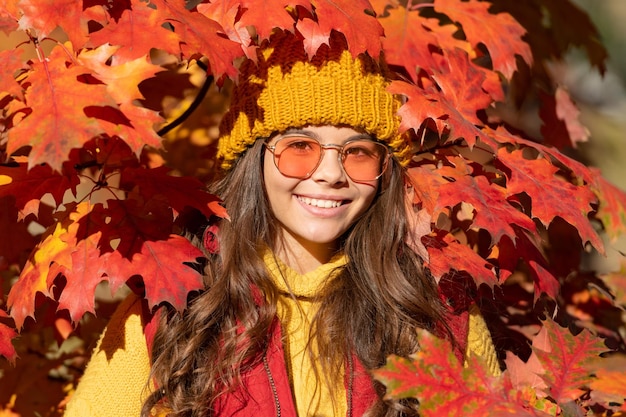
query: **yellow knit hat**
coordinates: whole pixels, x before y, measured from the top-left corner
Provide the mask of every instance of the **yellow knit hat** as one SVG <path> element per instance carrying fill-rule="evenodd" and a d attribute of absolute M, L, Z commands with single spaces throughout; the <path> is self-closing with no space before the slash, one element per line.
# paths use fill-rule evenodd
<path fill-rule="evenodd" d="M 363 53 L 355 60 L 345 46 L 345 41 L 338 36 L 331 37 L 330 47 L 322 45 L 312 60 L 308 60 L 301 38 L 288 32 L 280 32 L 271 39 L 269 46 L 260 49 L 257 64 L 250 60 L 244 62 L 240 68 L 240 79 L 233 92 L 229 111 L 225 114 L 220 127 L 221 137 L 218 146 L 218 156 L 222 161 L 222 168 L 227 169 L 259 138 L 268 137 L 274 133 L 310 125 L 346 125 L 364 131 L 387 143 L 401 163 L 407 162 L 409 151 L 408 142 L 398 132 L 400 121 L 397 111 L 400 105 L 398 99 L 385 90 L 389 83 L 377 62 Z"/>

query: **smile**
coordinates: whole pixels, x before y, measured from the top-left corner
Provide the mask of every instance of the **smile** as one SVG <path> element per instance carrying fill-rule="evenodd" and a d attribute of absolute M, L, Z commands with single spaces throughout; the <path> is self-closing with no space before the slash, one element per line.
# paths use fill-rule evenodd
<path fill-rule="evenodd" d="M 307 205 L 316 207 L 321 208 L 335 208 L 341 206 L 343 202 L 342 200 L 326 200 L 320 199 L 310 198 L 299 196 L 297 196 L 298 200 Z"/>

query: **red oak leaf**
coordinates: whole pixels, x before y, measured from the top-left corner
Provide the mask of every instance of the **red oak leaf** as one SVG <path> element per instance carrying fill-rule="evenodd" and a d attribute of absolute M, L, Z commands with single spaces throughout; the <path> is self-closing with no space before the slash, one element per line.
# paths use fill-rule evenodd
<path fill-rule="evenodd" d="M 509 170 L 507 188 L 508 195 L 512 196 L 519 193 L 525 193 L 532 199 L 532 217 L 538 219 L 547 227 L 557 215 L 576 228 L 583 242 L 590 242 L 598 251 L 603 252 L 603 243 L 589 221 L 588 216 L 592 210 L 591 205 L 597 203 L 597 198 L 587 187 L 577 186 L 568 182 L 556 175 L 558 168 L 553 165 L 545 158 L 530 160 L 525 158 L 522 151 L 514 151 L 509 153 L 504 147 L 497 152 L 497 159 Z"/>
<path fill-rule="evenodd" d="M 139 168 L 135 169 L 126 169 L 122 172 L 121 185 L 130 188 L 138 187 L 138 191 L 147 201 L 158 195 L 166 199 L 174 210 L 181 213 L 185 207 L 191 207 L 196 208 L 202 212 L 207 218 L 216 215 L 223 218 L 228 218 L 225 209 L 219 205 L 219 198 L 207 192 L 205 184 L 195 178 L 187 177 L 176 177 L 168 174 L 168 167 L 161 167 L 149 170 Z"/>
<path fill-rule="evenodd" d="M 320 37 L 320 32 L 327 41 L 323 42 L 327 44 L 332 30 L 334 30 L 344 35 L 347 41 L 349 49 L 353 56 L 367 51 L 370 56 L 378 57 L 381 50 L 381 43 L 380 38 L 383 34 L 383 27 L 372 14 L 365 13 L 372 8 L 368 0 L 314 0 L 310 2 L 314 7 L 319 29 L 311 33 L 311 25 L 302 26 L 302 21 L 297 23 L 296 27 L 305 38 Z"/>
<path fill-rule="evenodd" d="M 31 200 L 39 200 L 45 195 L 49 193 L 53 198 L 56 204 L 61 204 L 66 193 L 70 191 L 75 195 L 77 186 L 81 180 L 75 175 L 64 175 L 53 171 L 48 165 L 38 165 L 29 170 L 25 164 L 19 164 L 16 166 L 0 166 L 0 197 L 7 196 L 14 196 L 16 207 L 22 211 Z"/>
<path fill-rule="evenodd" d="M 87 19 L 83 18 L 83 7 L 82 3 L 74 0 L 23 0 L 19 2 L 19 7 L 23 14 L 19 21 L 20 29 L 27 30 L 34 29 L 40 41 L 47 36 L 57 27 L 61 27 L 68 36 L 74 47 L 74 49 L 78 49 L 86 43 L 88 39 Z"/>
<path fill-rule="evenodd" d="M 25 319 L 29 316 L 33 316 L 35 308 L 35 298 L 38 292 L 51 298 L 50 285 L 56 276 L 58 265 L 71 267 L 71 256 L 75 242 L 68 243 L 64 238 L 67 231 L 68 224 L 57 223 L 51 232 L 46 235 L 32 253 L 21 272 L 18 280 L 11 288 L 7 300 L 7 305 L 18 329 L 22 328 Z"/>
<path fill-rule="evenodd" d="M 424 26 L 426 19 L 419 15 L 419 11 L 410 11 L 401 6 L 387 10 L 388 15 L 378 18 L 384 29 L 385 36 L 383 40 L 386 61 L 391 65 L 404 66 L 413 82 L 417 82 L 417 70 L 422 69 L 428 71 L 433 67 L 438 66 L 441 58 L 437 59 L 433 56 L 432 48 L 438 46 L 438 39 L 433 35 L 432 31 Z M 380 0 L 374 3 L 375 7 L 381 7 L 388 2 Z"/>
<path fill-rule="evenodd" d="M 18 17 L 20 13 L 17 5 L 18 1 L 12 0 L 14 1 L 5 1 L 0 7 L 0 31 L 1 31 L 8 35 L 12 32 L 18 29 Z"/>
<path fill-rule="evenodd" d="M 551 320 L 543 321 L 543 326 L 536 338 L 545 338 L 546 344 L 540 348 L 533 346 L 533 350 L 539 359 L 545 371 L 542 376 L 548 387 L 551 398 L 558 404 L 563 404 L 577 399 L 583 394 L 582 387 L 586 386 L 592 381 L 586 369 L 589 362 L 596 358 L 602 353 L 608 350 L 600 339 L 586 330 L 575 336 Z"/>
<path fill-rule="evenodd" d="M 561 149 L 565 148 L 576 147 L 579 142 L 586 142 L 589 137 L 589 131 L 581 122 L 579 118 L 580 112 L 572 100 L 569 94 L 562 87 L 558 87 L 555 93 L 554 97 L 547 94 L 542 94 L 541 99 L 542 103 L 539 114 L 543 122 L 541 130 L 545 143 L 549 144 Z"/>
<path fill-rule="evenodd" d="M 423 166 L 411 168 L 407 171 L 414 186 L 414 203 L 420 205 L 432 216 L 434 215 L 437 208 L 439 192 L 439 187 L 449 182 L 449 181 L 443 178 L 434 165 L 430 165 L 426 166 Z"/>
<path fill-rule="evenodd" d="M 610 239 L 614 241 L 626 233 L 626 192 L 612 184 L 601 176 L 597 170 L 597 178 L 593 188 L 594 188 L 599 199 L 599 206 L 597 216 L 603 223 L 604 229 Z"/>
<path fill-rule="evenodd" d="M 112 45 L 117 47 L 111 59 L 112 64 L 116 65 L 142 58 L 148 57 L 152 48 L 157 47 L 162 50 L 172 53 L 177 54 L 179 50 L 179 37 L 176 33 L 161 25 L 161 13 L 152 7 L 148 2 L 137 0 L 132 0 L 131 8 L 122 10 L 121 15 L 118 19 L 109 19 L 102 29 L 90 34 L 91 42 L 95 45 Z"/>
<path fill-rule="evenodd" d="M 480 43 L 485 44 L 488 50 L 495 70 L 500 72 L 509 80 L 517 68 L 515 56 L 520 55 L 528 65 L 532 65 L 532 55 L 529 45 L 520 38 L 527 32 L 509 13 L 499 13 L 494 16 L 488 12 L 491 3 L 474 0 L 466 1 L 452 0 L 434 0 L 435 10 L 446 15 L 454 21 L 460 23 L 467 39 L 477 50 Z"/>
<path fill-rule="evenodd" d="M 140 100 L 145 98 L 139 90 L 139 84 L 143 81 L 153 77 L 164 68 L 151 64 L 143 57 L 117 65 L 108 65 L 107 62 L 117 48 L 109 45 L 104 45 L 95 49 L 80 53 L 77 58 L 83 64 L 94 71 L 94 76 L 106 84 L 108 93 L 119 105 L 119 109 L 129 122 L 114 124 L 106 131 L 112 136 L 117 136 L 123 139 L 138 156 L 145 145 L 157 148 L 161 147 L 161 137 L 157 135 L 154 126 L 163 122 L 163 118 L 155 111 L 147 109 L 136 104 Z"/>
<path fill-rule="evenodd" d="M 6 50 L 0 51 L 0 69 L 3 74 L 13 74 L 20 70 L 25 68 L 21 55 L 23 51 L 19 49 L 13 49 L 11 50 Z M 22 88 L 13 76 L 6 76 L 0 77 L 0 99 L 6 93 L 13 96 L 22 101 L 24 100 L 24 97 Z"/>
<path fill-rule="evenodd" d="M 255 45 L 251 45 L 252 38 L 244 19 L 240 19 L 240 10 L 241 1 L 237 0 L 230 0 L 226 1 L 215 1 L 211 3 L 197 4 L 197 10 L 206 17 L 220 24 L 228 38 L 240 44 L 247 58 L 256 62 L 257 58 Z M 264 16 L 263 22 L 269 20 Z M 292 26 L 293 26 L 293 18 L 291 18 Z"/>
<path fill-rule="evenodd" d="M 275 28 L 280 28 L 294 32 L 293 31 L 295 23 L 294 17 L 291 16 L 287 9 L 294 9 L 299 6 L 310 12 L 312 3 L 307 0 L 241 0 L 241 6 L 245 11 L 241 17 L 240 24 L 247 26 L 254 26 L 261 40 L 268 39 L 270 35 Z"/>
<path fill-rule="evenodd" d="M 428 252 L 428 262 L 425 264 L 429 269 L 435 279 L 439 279 L 453 270 L 460 271 L 466 271 L 473 278 L 477 285 L 486 284 L 492 287 L 498 284 L 498 280 L 493 266 L 488 262 L 477 254 L 469 246 L 459 243 L 450 233 L 443 236 L 426 236 L 421 239 Z"/>
<path fill-rule="evenodd" d="M 9 360 L 14 365 L 17 358 L 17 353 L 12 343 L 12 339 L 13 339 L 17 336 L 17 332 L 12 328 L 3 323 L 0 323 L 0 356 L 3 356 Z M 7 318 L 8 316 L 4 310 L 0 309 L 0 319 Z"/>
<path fill-rule="evenodd" d="M 233 63 L 235 59 L 241 56 L 243 52 L 240 45 L 221 35 L 224 31 L 218 23 L 197 12 L 186 8 L 184 0 L 152 0 L 160 14 L 161 21 L 171 23 L 181 42 L 180 47 L 184 56 L 188 58 L 200 55 L 208 57 L 212 72 L 218 80 L 225 74 L 231 77 L 236 77 L 236 70 Z"/>
<path fill-rule="evenodd" d="M 498 185 L 489 183 L 486 177 L 482 176 L 463 175 L 455 177 L 453 182 L 449 182 L 440 186 L 439 191 L 438 205 L 435 214 L 436 216 L 443 207 L 453 207 L 462 202 L 471 205 L 474 210 L 474 217 L 471 226 L 483 229 L 491 233 L 491 243 L 499 242 L 503 235 L 515 239 L 516 233 L 512 225 L 520 227 L 532 232 L 536 230 L 534 222 L 527 216 L 506 200 L 508 194 L 506 189 Z"/>
<path fill-rule="evenodd" d="M 426 417 L 458 416 L 464 415 L 492 417 L 497 416 L 545 416 L 546 414 L 532 408 L 515 397 L 515 392 L 510 390 L 503 379 L 491 376 L 486 366 L 476 356 L 472 356 L 466 368 L 456 360 L 449 342 L 439 339 L 424 331 L 419 334 L 420 350 L 409 359 L 395 356 L 390 357 L 383 368 L 373 371 L 374 377 L 384 383 L 387 388 L 387 398 L 418 398 L 420 403 L 420 415 Z"/>
<path fill-rule="evenodd" d="M 30 85 L 25 94 L 27 104 L 33 111 L 15 125 L 8 133 L 7 153 L 11 154 L 23 147 L 32 146 L 29 156 L 29 168 L 45 162 L 57 171 L 61 171 L 61 165 L 66 160 L 71 149 L 78 148 L 93 137 L 104 132 L 98 119 L 86 116 L 84 108 L 95 105 L 116 107 L 116 104 L 108 94 L 104 85 L 81 82 L 84 76 L 91 73 L 88 69 L 79 65 L 68 65 L 67 56 L 61 48 L 55 48 L 50 56 L 43 61 L 37 61 L 32 64 L 32 71 L 25 81 Z"/>
<path fill-rule="evenodd" d="M 616 354 L 608 357 L 594 360 L 587 367 L 589 373 L 596 376 L 589 385 L 591 389 L 591 398 L 598 403 L 603 404 L 621 404 L 621 407 L 617 406 L 611 408 L 615 409 L 619 408 L 622 412 L 626 410 L 626 355 L 622 354 Z"/>
<path fill-rule="evenodd" d="M 560 283 L 556 278 L 547 268 L 547 261 L 533 238 L 528 233 L 519 233 L 515 240 L 504 238 L 498 243 L 498 264 L 500 268 L 501 279 L 504 280 L 518 269 L 518 265 L 521 259 L 527 264 L 534 282 L 534 302 L 544 293 L 552 298 L 556 298 L 560 290 Z"/>
<path fill-rule="evenodd" d="M 28 231 L 28 224 L 18 220 L 18 211 L 13 202 L 12 197 L 0 197 L 0 270 L 3 270 L 16 263 L 21 263 L 22 259 L 26 255 L 32 250 L 36 243 L 34 236 Z M 0 173 L 0 181 L 3 179 Z"/>

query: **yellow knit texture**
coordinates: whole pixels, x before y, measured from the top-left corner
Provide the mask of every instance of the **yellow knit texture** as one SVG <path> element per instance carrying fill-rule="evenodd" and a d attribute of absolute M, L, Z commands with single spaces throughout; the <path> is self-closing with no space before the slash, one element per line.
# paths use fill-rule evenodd
<path fill-rule="evenodd" d="M 275 133 L 308 125 L 343 125 L 364 131 L 387 143 L 401 162 L 406 163 L 409 149 L 405 137 L 398 133 L 400 121 L 397 111 L 400 105 L 398 99 L 385 90 L 389 83 L 377 62 L 365 54 L 355 58 L 338 42 L 332 42 L 330 47 L 323 45 L 312 60 L 307 59 L 301 40 L 290 34 L 274 36 L 272 45 L 260 51 L 258 62 L 246 61 L 241 65 L 239 82 L 233 92 L 230 110 L 224 117 L 221 126 L 221 136 L 218 147 L 218 157 L 222 159 L 222 167 L 227 169 L 259 138 L 266 138 Z"/>

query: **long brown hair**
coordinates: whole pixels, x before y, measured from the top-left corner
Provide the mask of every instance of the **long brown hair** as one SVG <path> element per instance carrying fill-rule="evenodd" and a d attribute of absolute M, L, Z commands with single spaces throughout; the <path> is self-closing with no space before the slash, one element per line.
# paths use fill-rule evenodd
<path fill-rule="evenodd" d="M 209 416 L 217 398 L 240 384 L 241 370 L 260 361 L 268 344 L 271 324 L 276 314 L 277 291 L 269 277 L 258 249 L 265 242 L 276 242 L 279 234 L 264 191 L 262 167 L 263 144 L 260 139 L 238 161 L 213 190 L 222 198 L 231 218 L 221 223 L 219 231 L 220 255 L 209 255 L 205 276 L 205 290 L 193 297 L 183 315 L 170 311 L 162 315 L 152 349 L 152 376 L 159 389 L 152 393 L 144 404 L 142 416 L 147 417 L 153 408 L 163 406 L 172 416 L 199 417 Z M 379 193 L 369 209 L 341 239 L 341 248 L 350 260 L 319 297 L 324 300 L 312 324 L 312 339 L 316 345 L 323 372 L 330 376 L 343 366 L 344 359 L 352 352 L 369 370 L 381 366 L 390 353 L 405 356 L 419 349 L 415 328 L 432 329 L 442 320 L 444 310 L 439 300 L 436 283 L 423 269 L 421 259 L 406 245 L 405 172 L 393 158 L 390 166 L 382 179 Z M 379 416 L 417 415 L 416 404 L 408 401 L 381 401 L 368 414 Z M 264 295 L 260 303 L 252 288 Z"/>

